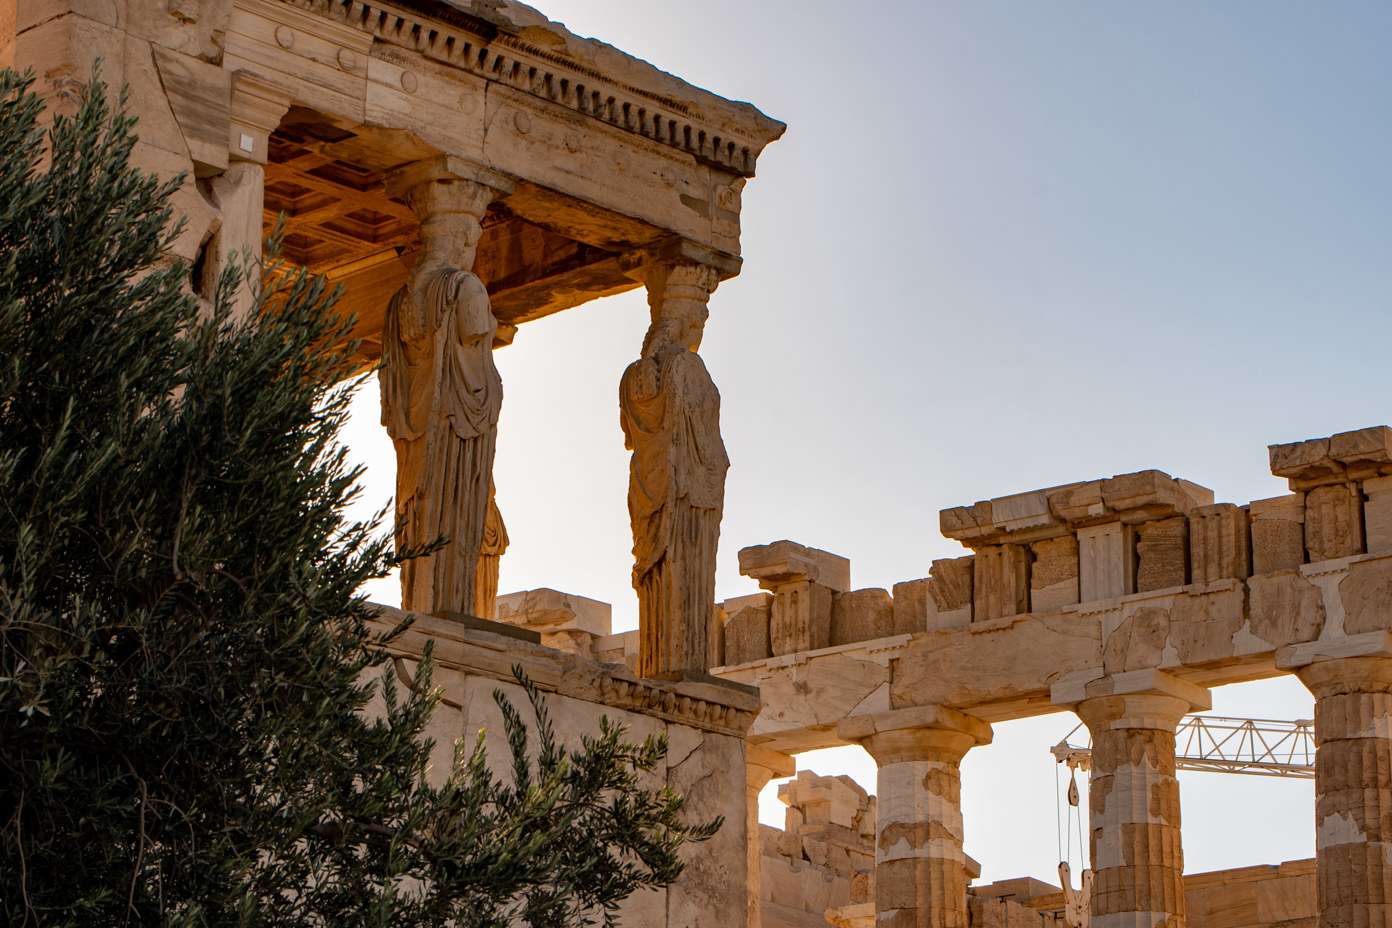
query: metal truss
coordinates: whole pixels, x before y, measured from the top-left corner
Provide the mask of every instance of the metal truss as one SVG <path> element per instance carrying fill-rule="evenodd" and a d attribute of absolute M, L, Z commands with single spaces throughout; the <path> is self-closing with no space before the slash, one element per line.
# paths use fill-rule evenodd
<path fill-rule="evenodd" d="M 1314 777 L 1315 747 L 1312 720 L 1285 721 L 1197 715 L 1186 717 L 1179 725 L 1176 732 L 1176 769 L 1307 779 Z M 1090 765 L 1090 748 L 1070 744 L 1068 740 L 1084 726 L 1080 725 L 1050 750 L 1059 762 L 1087 770 Z"/>

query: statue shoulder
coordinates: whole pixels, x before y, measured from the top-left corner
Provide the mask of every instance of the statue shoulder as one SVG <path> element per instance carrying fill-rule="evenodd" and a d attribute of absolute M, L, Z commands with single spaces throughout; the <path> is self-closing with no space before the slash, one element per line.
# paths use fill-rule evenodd
<path fill-rule="evenodd" d="M 649 398 L 656 394 L 658 387 L 659 370 L 656 362 L 652 358 L 643 357 L 631 363 L 625 370 L 620 380 L 620 389 L 621 401 L 630 401 L 642 398 Z"/>
<path fill-rule="evenodd" d="M 673 351 L 663 359 L 663 367 L 665 378 L 671 383 L 671 389 L 689 397 L 706 400 L 712 397 L 718 402 L 719 394 L 704 362 L 698 353 L 682 349 Z"/>
<path fill-rule="evenodd" d="M 481 302 L 485 307 L 489 302 L 487 288 L 479 277 L 471 271 L 465 270 L 459 270 L 454 272 L 452 280 L 454 294 L 456 299 L 472 304 Z"/>
<path fill-rule="evenodd" d="M 488 301 L 487 289 L 481 280 L 470 270 L 452 268 L 443 268 L 437 270 L 426 280 L 421 288 L 422 297 L 432 304 L 447 303 L 466 305 L 481 301 L 485 306 Z"/>

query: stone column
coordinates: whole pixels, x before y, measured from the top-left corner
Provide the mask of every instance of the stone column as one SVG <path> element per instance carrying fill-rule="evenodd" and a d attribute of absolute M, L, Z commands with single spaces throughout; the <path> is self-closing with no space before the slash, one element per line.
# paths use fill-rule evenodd
<path fill-rule="evenodd" d="M 945 706 L 924 706 L 844 719 L 838 726 L 838 736 L 861 744 L 877 761 L 877 837 L 875 883 L 876 928 L 968 928 L 967 872 L 960 801 L 960 762 L 971 747 L 991 742 L 992 733 L 989 724 Z"/>
<path fill-rule="evenodd" d="M 242 267 L 243 279 L 233 297 L 233 314 L 243 319 L 251 310 L 259 289 L 263 251 L 265 166 L 268 161 L 268 138 L 278 127 L 294 98 L 291 91 L 246 71 L 233 74 L 230 114 L 227 169 L 211 181 L 211 198 L 221 215 L 221 227 L 210 246 L 202 281 L 193 281 L 207 297 L 212 298 L 222 273 L 229 263 L 236 262 Z"/>
<path fill-rule="evenodd" d="M 714 575 L 726 472 L 729 465 L 719 428 L 720 396 L 699 354 L 709 299 L 724 271 L 716 255 L 694 255 L 694 248 L 676 248 L 636 269 L 647 288 L 652 321 L 639 358 L 624 372 L 620 386 L 620 417 L 627 448 L 632 451 L 628 503 L 634 542 L 633 583 L 639 599 L 640 650 L 637 671 L 641 676 L 670 679 L 709 669 L 709 625 L 714 595 Z"/>
<path fill-rule="evenodd" d="M 1392 768 L 1392 657 L 1376 656 L 1323 660 L 1296 670 L 1298 677 L 1315 697 L 1316 779 L 1316 851 L 1320 928 L 1375 928 L 1392 925 L 1392 784 L 1387 778 Z"/>
<path fill-rule="evenodd" d="M 790 777 L 796 774 L 796 761 L 794 757 L 746 741 L 746 784 L 747 790 L 746 813 L 748 844 L 748 928 L 759 928 L 761 923 L 760 908 L 761 884 L 761 847 L 759 837 L 759 797 L 762 790 L 772 779 Z"/>
<path fill-rule="evenodd" d="M 1210 708 L 1206 689 L 1157 670 L 1140 670 L 1092 680 L 1080 692 L 1054 691 L 1054 703 L 1071 707 L 1089 728 L 1093 743 L 1090 788 L 1090 856 L 1094 875 L 1090 911 L 1093 928 L 1183 928 L 1185 912 L 1179 790 L 1175 772 L 1175 728 L 1188 712 Z"/>
<path fill-rule="evenodd" d="M 486 288 L 472 270 L 485 212 L 492 200 L 513 190 L 511 180 L 450 154 L 409 165 L 384 180 L 388 195 L 404 201 L 420 220 L 421 249 L 407 281 L 389 303 L 382 333 L 383 361 L 380 373 L 384 425 L 392 437 L 397 455 L 396 511 L 398 548 L 418 548 L 445 537 L 447 544 L 433 553 L 408 560 L 402 567 L 402 605 L 405 610 L 439 615 L 474 613 L 480 558 L 487 543 L 495 554 L 499 539 L 488 536 L 496 428 L 502 405 L 502 383 L 491 356 L 500 325 L 492 313 Z"/>

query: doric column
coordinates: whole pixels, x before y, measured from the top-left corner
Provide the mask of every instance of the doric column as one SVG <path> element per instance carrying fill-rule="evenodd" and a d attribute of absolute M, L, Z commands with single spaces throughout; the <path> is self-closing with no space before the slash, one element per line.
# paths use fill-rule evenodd
<path fill-rule="evenodd" d="M 1161 671 L 1141 670 L 1099 678 L 1072 692 L 1055 687 L 1054 704 L 1070 706 L 1088 727 L 1093 741 L 1090 787 L 1090 856 L 1094 876 L 1090 910 L 1092 928 L 1183 928 L 1185 908 L 1179 791 L 1175 770 L 1175 730 L 1186 713 L 1211 707 L 1208 690 Z"/>
<path fill-rule="evenodd" d="M 790 777 L 796 774 L 796 761 L 794 757 L 746 741 L 746 760 L 747 790 L 746 813 L 748 840 L 748 928 L 759 928 L 761 923 L 760 908 L 761 882 L 761 849 L 759 837 L 759 797 L 762 790 L 772 779 Z"/>
<path fill-rule="evenodd" d="M 398 548 L 418 548 L 445 537 L 447 544 L 433 553 L 406 561 L 402 568 L 403 609 L 434 614 L 475 612 L 479 561 L 486 544 L 493 487 L 492 470 L 503 386 L 491 356 L 498 330 L 485 287 L 472 270 L 484 215 L 493 199 L 514 189 L 509 179 L 449 154 L 407 166 L 386 179 L 387 194 L 404 201 L 420 220 L 421 249 L 406 283 L 389 304 L 382 334 L 383 360 L 380 376 L 384 423 L 397 451 L 396 515 Z"/>
<path fill-rule="evenodd" d="M 1392 925 L 1392 782 L 1392 657 L 1377 656 L 1323 660 L 1298 669 L 1295 673 L 1315 697 L 1316 779 L 1316 849 L 1320 928 L 1375 928 Z"/>
<path fill-rule="evenodd" d="M 620 383 L 620 413 L 626 448 L 632 451 L 628 502 L 634 541 L 633 583 L 638 595 L 640 643 L 637 673 L 650 678 L 672 678 L 709 669 L 709 625 L 714 597 L 715 559 L 722 513 L 725 476 L 729 465 L 719 428 L 720 395 L 698 353 L 708 312 L 706 304 L 732 259 L 678 246 L 634 269 L 647 288 L 652 320 L 639 359 L 626 369 Z"/>
<path fill-rule="evenodd" d="M 838 736 L 861 744 L 877 761 L 877 842 L 875 884 L 877 928 L 967 928 L 969 921 L 966 892 L 967 876 L 960 797 L 960 762 L 972 746 L 989 743 L 993 734 L 987 723 L 945 706 L 924 706 L 847 719 L 838 724 Z"/>

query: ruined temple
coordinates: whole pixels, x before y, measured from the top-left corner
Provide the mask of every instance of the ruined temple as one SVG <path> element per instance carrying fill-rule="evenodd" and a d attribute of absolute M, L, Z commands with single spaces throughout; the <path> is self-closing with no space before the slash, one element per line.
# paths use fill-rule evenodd
<path fill-rule="evenodd" d="M 62 108 L 99 58 L 106 82 L 127 86 L 141 133 L 135 163 L 164 176 L 186 175 L 174 204 L 187 222 L 171 252 L 195 268 L 194 286 L 205 294 L 229 262 L 260 256 L 263 236 L 282 221 L 284 259 L 344 285 L 364 366 L 381 365 L 384 421 L 397 453 L 397 512 L 406 544 L 446 534 L 451 543 L 403 576 L 403 605 L 419 619 L 391 648 L 407 684 L 427 639 L 433 639 L 443 701 L 429 731 L 441 749 L 497 720 L 490 696 L 518 663 L 549 696 L 558 730 L 585 731 L 609 714 L 638 736 L 665 731 L 673 748 L 659 778 L 686 795 L 693 815 L 727 819 L 715 840 L 689 848 L 686 874 L 668 890 L 637 894 L 623 910 L 624 924 L 647 926 L 1127 926 L 1387 926 L 1392 914 L 1392 429 L 1375 427 L 1270 448 L 1271 472 L 1290 481 L 1288 495 L 1241 503 L 1218 502 L 1202 485 L 1155 471 L 1096 478 L 942 510 L 941 531 L 973 553 L 935 563 L 890 589 L 853 590 L 846 558 L 786 540 L 740 547 L 740 570 L 764 592 L 714 603 L 714 569 L 726 466 L 717 389 L 698 354 L 705 320 L 720 283 L 740 272 L 741 192 L 784 125 L 750 105 L 721 98 L 508 0 L 23 0 L 0 9 L 0 63 L 32 68 L 50 105 Z M 550 589 L 498 594 L 496 562 L 507 546 L 506 516 L 494 502 L 491 465 L 501 386 L 491 356 L 529 322 L 644 286 L 653 317 L 643 348 L 616 377 L 626 445 L 640 629 L 613 634 L 607 605 Z M 1207 708 L 1210 687 L 1292 673 L 1316 698 L 1316 857 L 1186 878 L 1180 841 L 1174 731 L 1188 713 Z M 1073 712 L 1092 734 L 1089 893 L 1030 877 L 978 887 L 959 801 L 961 759 L 1006 719 Z M 770 780 L 794 775 L 796 753 L 843 744 L 862 744 L 879 765 L 874 795 L 851 779 L 803 773 L 778 788 L 789 809 L 784 830 L 758 825 L 755 798 Z"/>

